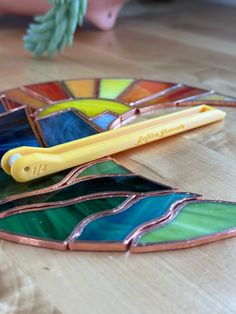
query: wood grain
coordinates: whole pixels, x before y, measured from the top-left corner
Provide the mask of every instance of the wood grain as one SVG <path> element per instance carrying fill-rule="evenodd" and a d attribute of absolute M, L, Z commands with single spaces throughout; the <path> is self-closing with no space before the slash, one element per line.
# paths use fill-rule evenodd
<path fill-rule="evenodd" d="M 200 1 L 177 1 L 173 4 L 162 4 L 162 10 L 130 17 L 126 16 L 120 18 L 114 31 L 102 32 L 89 28 L 77 32 L 74 47 L 51 59 L 36 60 L 23 50 L 21 39 L 25 27 L 4 26 L 0 28 L 0 81 L 2 90 L 25 84 L 50 80 L 105 76 L 120 77 L 138 77 L 184 83 L 203 88 L 215 89 L 219 92 L 236 97 L 236 66 L 235 17 L 236 9 L 207 4 Z M 236 313 L 235 291 L 236 287 L 235 262 L 236 238 L 215 243 L 185 250 L 135 255 L 128 253 L 61 252 L 3 242 L 1 250 L 26 274 L 41 288 L 41 292 L 63 313 Z M 204 194 L 208 198 L 236 201 L 235 189 L 236 183 L 236 109 L 228 108 L 226 122 L 216 124 L 117 155 L 118 160 L 127 164 L 130 168 L 138 173 L 185 190 Z"/>
<path fill-rule="evenodd" d="M 34 313 L 39 314 L 44 313 L 53 314 L 57 314 L 61 313 L 52 303 L 48 301 L 47 297 L 43 294 L 33 279 L 26 275 L 18 268 L 17 263 L 12 262 L 6 255 L 2 249 L 0 251 L 0 314 L 19 313 L 23 313 L 27 314 Z"/>

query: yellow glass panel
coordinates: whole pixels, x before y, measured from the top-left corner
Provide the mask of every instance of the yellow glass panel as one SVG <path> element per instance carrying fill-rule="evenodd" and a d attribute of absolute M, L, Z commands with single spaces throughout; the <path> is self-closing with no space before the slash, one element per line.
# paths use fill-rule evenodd
<path fill-rule="evenodd" d="M 126 112 L 130 110 L 131 108 L 127 105 L 113 101 L 109 100 L 95 99 L 82 99 L 80 100 L 74 100 L 62 102 L 55 104 L 49 106 L 39 113 L 39 117 L 41 117 L 60 111 L 67 109 L 73 109 L 78 110 L 83 113 L 90 118 L 94 117 L 104 112 L 105 111 L 110 111 L 117 114 L 121 114 Z"/>
<path fill-rule="evenodd" d="M 104 79 L 100 81 L 100 86 L 99 97 L 102 98 L 114 99 L 117 97 L 128 88 L 128 86 L 135 80 L 131 79 Z"/>
<path fill-rule="evenodd" d="M 79 98 L 87 98 L 96 97 L 96 80 L 92 80 L 88 79 L 86 80 L 69 80 L 64 82 L 74 97 Z"/>

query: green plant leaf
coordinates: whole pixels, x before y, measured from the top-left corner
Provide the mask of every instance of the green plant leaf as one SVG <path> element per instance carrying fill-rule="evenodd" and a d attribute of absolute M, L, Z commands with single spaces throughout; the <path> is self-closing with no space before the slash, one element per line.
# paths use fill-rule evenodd
<path fill-rule="evenodd" d="M 55 53 L 56 51 L 61 52 L 63 51 L 66 45 L 72 46 L 74 34 L 76 29 L 77 25 L 82 26 L 84 17 L 86 13 L 87 7 L 87 0 L 50 0 L 49 2 L 55 5 L 44 15 L 35 17 L 35 23 L 30 25 L 27 31 L 27 35 L 23 37 L 24 45 L 25 49 L 33 53 L 36 57 L 40 57 L 42 54 L 47 53 L 49 57 Z"/>

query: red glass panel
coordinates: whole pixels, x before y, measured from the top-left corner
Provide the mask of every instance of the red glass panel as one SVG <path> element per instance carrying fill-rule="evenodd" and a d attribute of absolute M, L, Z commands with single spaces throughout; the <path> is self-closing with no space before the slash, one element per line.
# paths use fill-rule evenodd
<path fill-rule="evenodd" d="M 59 82 L 51 82 L 49 83 L 43 83 L 26 86 L 25 89 L 37 94 L 38 95 L 47 99 L 51 101 L 57 101 L 67 99 L 69 98 L 69 96 L 66 91 L 63 87 Z"/>

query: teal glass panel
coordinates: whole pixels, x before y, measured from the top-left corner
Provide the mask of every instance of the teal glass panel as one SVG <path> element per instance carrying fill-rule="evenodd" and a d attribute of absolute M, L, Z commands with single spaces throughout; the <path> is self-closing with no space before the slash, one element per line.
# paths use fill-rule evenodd
<path fill-rule="evenodd" d="M 29 205 L 41 203 L 49 203 L 54 202 L 65 201 L 79 197 L 91 194 L 113 192 L 133 192 L 137 193 L 161 191 L 171 189 L 164 185 L 153 182 L 138 176 L 115 176 L 113 177 L 103 177 L 84 181 L 68 186 L 67 186 L 60 190 L 54 191 L 56 190 L 44 194 L 31 196 L 11 201 L 0 205 L 0 211 L 4 211 L 8 210 L 17 206 Z"/>
<path fill-rule="evenodd" d="M 88 176 L 92 175 L 107 174 L 126 174 L 131 173 L 130 171 L 119 165 L 115 162 L 112 160 L 107 160 L 109 161 L 99 162 L 89 167 L 79 174 L 78 177 Z"/>
<path fill-rule="evenodd" d="M 138 245 L 157 244 L 159 243 L 185 241 L 193 240 L 202 237 L 210 236 L 215 234 L 223 232 L 229 229 L 236 229 L 236 202 L 235 204 L 223 202 L 215 202 L 203 201 L 201 202 L 191 203 L 183 207 L 175 218 L 167 224 L 161 227 L 157 227 L 154 229 L 143 234 L 138 241 Z"/>
<path fill-rule="evenodd" d="M 87 201 L 64 207 L 50 209 L 37 211 L 24 212 L 7 217 L 0 220 L 0 231 L 9 232 L 20 235 L 21 236 L 34 237 L 46 240 L 64 241 L 71 233 L 76 226 L 84 219 L 93 214 L 111 209 L 120 205 L 127 198 L 120 197 L 108 198 L 92 200 Z"/>
<path fill-rule="evenodd" d="M 111 114 L 107 113 L 92 120 L 94 123 L 104 130 L 108 130 L 108 128 L 111 122 L 112 122 L 118 117 Z"/>
<path fill-rule="evenodd" d="M 96 242 L 100 241 L 107 242 L 115 241 L 120 242 L 125 240 L 125 238 L 139 226 L 152 220 L 157 219 L 166 214 L 171 206 L 177 201 L 190 197 L 192 197 L 192 194 L 186 193 L 178 193 L 174 194 L 171 194 L 159 196 L 153 196 L 144 198 L 129 207 L 124 211 L 102 217 L 92 221 L 86 226 L 76 240 L 79 241 L 91 241 Z"/>
<path fill-rule="evenodd" d="M 1 185 L 0 190 L 0 204 L 4 199 L 13 195 L 21 194 L 26 193 L 40 189 L 45 188 L 46 188 L 59 182 L 71 171 L 71 169 L 60 172 L 53 175 L 38 179 L 33 181 L 21 183 L 16 182 L 13 178 L 5 173 L 1 167 L 0 169 L 0 181 Z"/>

